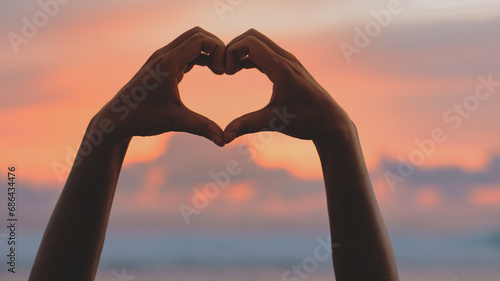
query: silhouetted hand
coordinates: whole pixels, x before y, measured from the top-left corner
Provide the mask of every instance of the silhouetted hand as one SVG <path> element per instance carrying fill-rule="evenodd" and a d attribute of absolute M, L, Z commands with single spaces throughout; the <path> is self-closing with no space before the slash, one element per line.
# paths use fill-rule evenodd
<path fill-rule="evenodd" d="M 200 28 L 194 28 L 180 36 L 171 43 L 154 53 L 134 77 L 92 119 L 78 152 L 82 157 L 73 166 L 45 231 L 29 279 L 31 281 L 60 280 L 94 280 L 103 247 L 111 209 L 121 168 L 132 136 L 149 136 L 171 131 L 187 132 L 206 137 L 221 146 L 238 136 L 263 130 L 279 131 L 294 137 L 314 140 L 323 169 L 331 235 L 332 240 L 342 245 L 331 253 L 334 264 L 336 280 L 357 280 L 398 281 L 397 268 L 391 243 L 377 205 L 354 125 L 344 111 L 304 68 L 295 57 L 258 32 L 252 29 L 232 41 L 227 47 L 216 37 Z M 223 132 L 219 126 L 209 119 L 191 111 L 182 104 L 177 86 L 184 76 L 194 65 L 208 66 L 215 74 L 233 74 L 244 68 L 256 68 L 266 74 L 273 83 L 273 93 L 269 104 L 261 110 L 243 116 L 232 121 Z M 111 141 L 102 146 L 95 143 L 98 129 L 105 131 Z M 343 142 L 338 141 L 338 136 L 346 136 Z"/>
<path fill-rule="evenodd" d="M 190 110 L 183 104 L 179 95 L 178 85 L 186 72 L 191 70 L 194 65 L 208 66 L 216 74 L 223 74 L 225 67 L 224 57 L 225 47 L 223 42 L 215 36 L 199 27 L 195 27 L 181 35 L 169 44 L 155 52 L 138 72 L 101 110 L 94 118 L 98 120 L 109 118 L 115 127 L 112 134 L 119 139 L 135 136 L 149 136 L 171 131 L 187 132 L 207 138 L 220 146 L 224 146 L 222 129 L 211 120 Z"/>
<path fill-rule="evenodd" d="M 332 137 L 346 129 L 352 127 L 352 123 L 346 113 L 314 79 L 294 56 L 279 46 L 264 35 L 254 29 L 250 30 L 232 40 L 226 47 L 226 74 L 232 75 L 243 69 L 256 68 L 265 74 L 273 83 L 273 92 L 269 104 L 260 110 L 242 116 L 232 121 L 224 131 L 224 139 L 227 144 L 240 135 L 261 131 L 279 131 L 287 135 L 301 139 L 320 140 Z"/>

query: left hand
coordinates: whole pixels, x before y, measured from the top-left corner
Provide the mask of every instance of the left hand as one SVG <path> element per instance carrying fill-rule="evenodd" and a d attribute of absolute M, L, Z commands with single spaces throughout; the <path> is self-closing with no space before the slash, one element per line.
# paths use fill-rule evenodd
<path fill-rule="evenodd" d="M 179 93 L 178 86 L 184 75 L 192 69 L 194 65 L 208 66 L 214 73 L 219 75 L 224 73 L 225 65 L 224 57 L 225 53 L 225 45 L 219 38 L 199 27 L 195 27 L 181 35 L 169 44 L 154 53 L 137 73 L 96 115 L 93 121 L 98 121 L 106 118 L 110 119 L 115 128 L 111 134 L 119 140 L 135 136 L 150 136 L 172 131 L 186 132 L 205 137 L 220 146 L 224 145 L 222 129 L 211 120 L 190 110 L 182 103 Z"/>

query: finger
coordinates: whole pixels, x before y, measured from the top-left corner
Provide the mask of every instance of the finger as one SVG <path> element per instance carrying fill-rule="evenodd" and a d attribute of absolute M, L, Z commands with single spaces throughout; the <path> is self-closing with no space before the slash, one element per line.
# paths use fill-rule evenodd
<path fill-rule="evenodd" d="M 188 73 L 195 65 L 202 66 L 207 66 L 213 73 L 218 74 L 224 74 L 224 71 L 219 69 L 215 68 L 211 62 L 210 57 L 211 56 L 201 53 L 196 59 L 189 63 L 184 71 L 184 73 Z M 250 68 L 255 68 L 253 67 L 247 67 Z"/>
<path fill-rule="evenodd" d="M 179 120 L 179 128 L 175 131 L 180 131 L 185 132 L 204 137 L 212 141 L 217 145 L 221 147 L 225 145 L 223 137 L 223 132 L 221 128 L 214 122 L 206 117 L 201 115 L 186 108 L 186 112 L 181 116 L 183 116 L 182 120 Z"/>
<path fill-rule="evenodd" d="M 248 36 L 226 48 L 226 74 L 230 75 L 245 67 L 250 67 L 249 59 L 259 70 L 265 73 L 272 82 L 276 82 L 284 73 L 285 68 L 287 68 L 288 64 L 284 59 L 255 37 L 251 36 Z"/>
<path fill-rule="evenodd" d="M 261 67 L 260 67 L 251 60 L 252 59 L 246 58 L 242 58 L 244 59 L 240 59 L 240 61 L 238 65 L 238 69 L 236 72 L 240 71 L 242 69 L 256 69 L 263 73 L 263 71 Z"/>
<path fill-rule="evenodd" d="M 255 37 L 265 44 L 266 45 L 276 53 L 284 58 L 285 58 L 292 61 L 296 60 L 295 56 L 281 47 L 269 38 L 255 29 L 254 30 L 253 28 L 240 35 L 233 39 L 227 46 L 228 47 L 237 42 L 249 36 L 251 36 Z"/>
<path fill-rule="evenodd" d="M 227 125 L 224 131 L 224 143 L 230 143 L 236 138 L 243 135 L 263 131 L 270 131 L 270 119 L 271 121 L 273 116 L 269 108 L 263 108 L 263 109 L 250 113 L 244 115 L 234 120 Z"/>
<path fill-rule="evenodd" d="M 186 65 L 190 64 L 198 58 L 202 53 L 208 54 L 210 59 L 209 64 L 212 70 L 216 70 L 216 74 L 222 74 L 225 69 L 225 64 L 224 60 L 225 52 L 225 46 L 223 42 L 218 39 L 201 32 L 194 34 L 171 51 L 172 56 Z"/>
<path fill-rule="evenodd" d="M 189 63 L 188 63 L 186 68 L 184 71 L 184 73 L 188 73 L 195 65 L 204 66 L 208 66 L 210 69 L 210 59 L 208 55 L 204 54 L 200 54 L 196 59 Z"/>
<path fill-rule="evenodd" d="M 197 33 L 203 33 L 214 38 L 219 39 L 218 37 L 211 33 L 198 26 L 195 27 L 185 32 L 179 36 L 171 42 L 165 46 L 157 50 L 152 56 L 152 58 L 155 58 L 159 56 L 163 55 L 172 50 L 178 46 L 189 38 L 193 35 Z"/>

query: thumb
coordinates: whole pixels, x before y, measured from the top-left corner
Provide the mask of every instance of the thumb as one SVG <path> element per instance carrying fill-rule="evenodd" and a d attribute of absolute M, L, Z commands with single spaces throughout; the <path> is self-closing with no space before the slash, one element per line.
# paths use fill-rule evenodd
<path fill-rule="evenodd" d="M 236 138 L 243 135 L 263 131 L 269 131 L 269 124 L 272 117 L 272 113 L 270 109 L 266 107 L 260 110 L 246 114 L 240 117 L 235 119 L 227 125 L 224 131 L 224 143 L 230 143 Z"/>
<path fill-rule="evenodd" d="M 179 131 L 185 132 L 204 137 L 212 141 L 217 145 L 221 147 L 225 145 L 223 137 L 223 131 L 216 123 L 204 116 L 190 110 L 186 109 L 188 111 L 184 116 L 179 122 L 179 128 L 181 128 Z"/>

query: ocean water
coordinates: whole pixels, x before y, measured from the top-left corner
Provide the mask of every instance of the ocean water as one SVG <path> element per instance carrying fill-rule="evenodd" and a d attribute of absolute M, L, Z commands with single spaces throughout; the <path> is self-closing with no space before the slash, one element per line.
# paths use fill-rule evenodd
<path fill-rule="evenodd" d="M 113 231 L 108 234 L 96 280 L 105 281 L 146 280 L 150 281 L 179 280 L 253 280 L 257 281 L 278 280 L 335 280 L 331 257 L 324 261 L 311 262 L 315 249 L 322 245 L 318 240 L 327 240 L 327 233 L 303 234 L 282 232 L 245 234 L 241 233 L 227 233 L 201 232 L 191 233 L 158 231 L 154 232 L 127 232 Z M 443 235 L 429 234 L 392 234 L 392 241 L 396 253 L 401 281 L 443 280 L 458 281 L 466 280 L 485 281 L 500 281 L 500 231 L 485 231 L 480 233 Z M 27 280 L 29 273 L 40 239 L 39 235 L 20 235 L 18 239 L 18 261 L 16 274 L 8 273 L 5 261 L 6 243 L 0 244 L 1 255 L 0 280 L 10 281 Z M 285 274 L 293 266 L 302 266 L 302 275 Z"/>

